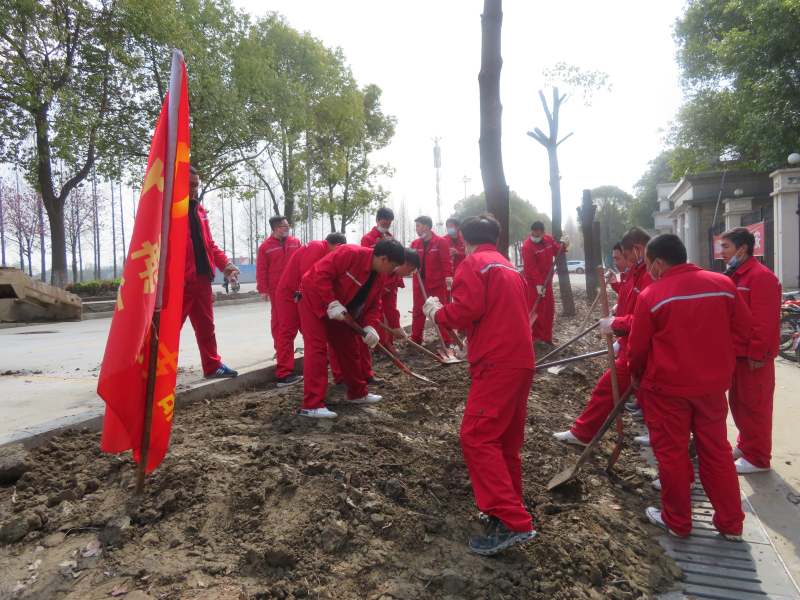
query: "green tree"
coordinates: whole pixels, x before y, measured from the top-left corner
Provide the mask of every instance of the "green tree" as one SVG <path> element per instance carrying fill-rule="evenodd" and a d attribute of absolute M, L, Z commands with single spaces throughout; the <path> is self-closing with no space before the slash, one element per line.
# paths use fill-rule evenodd
<path fill-rule="evenodd" d="M 685 15 L 676 22 L 675 35 L 679 47 L 678 58 L 688 99 L 679 111 L 670 136 L 676 148 L 670 162 L 677 173 L 721 167 L 721 161 L 734 159 L 743 166 L 767 171 L 785 165 L 786 156 L 800 148 L 800 2 L 792 0 L 696 0 L 688 4 Z"/>
<path fill-rule="evenodd" d="M 657 185 L 677 180 L 670 162 L 674 153 L 671 149 L 662 152 L 655 158 L 648 163 L 648 169 L 634 186 L 635 198 L 633 203 L 630 207 L 628 219 L 631 227 L 638 226 L 649 230 L 654 227 L 653 213 L 659 210 Z"/>
<path fill-rule="evenodd" d="M 28 179 L 41 195 L 49 220 L 52 254 L 51 282 L 62 289 L 67 284 L 67 268 L 64 205 L 69 193 L 88 177 L 95 165 L 106 157 L 125 128 L 137 116 L 126 109 L 127 99 L 139 93 L 132 84 L 137 65 L 127 40 L 141 31 L 144 13 L 163 14 L 165 9 L 155 0 L 127 0 L 90 2 L 86 0 L 10 0 L 0 12 L 0 131 L 2 158 L 9 162 L 22 162 Z M 63 168 L 63 174 L 55 175 L 56 167 Z M 32 138 L 35 144 L 25 145 Z"/>
<path fill-rule="evenodd" d="M 601 249 L 604 259 L 604 264 L 611 264 L 613 246 L 622 236 L 629 227 L 629 211 L 634 202 L 633 196 L 616 186 L 601 186 L 591 190 L 591 196 L 593 201 L 598 207 L 594 218 L 600 223 Z"/>

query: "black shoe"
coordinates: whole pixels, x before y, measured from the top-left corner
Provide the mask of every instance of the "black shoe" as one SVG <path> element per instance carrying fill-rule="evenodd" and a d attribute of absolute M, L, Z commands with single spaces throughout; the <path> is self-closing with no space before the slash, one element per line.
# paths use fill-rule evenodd
<path fill-rule="evenodd" d="M 382 378 L 377 377 L 373 375 L 374 376 L 367 377 L 365 380 L 366 384 L 371 385 L 381 385 L 386 383 L 386 380 Z"/>
<path fill-rule="evenodd" d="M 301 381 L 304 377 L 291 374 L 277 380 L 277 386 L 278 388 L 290 386 Z"/>
<path fill-rule="evenodd" d="M 636 421 L 643 422 L 644 420 L 643 413 L 641 409 L 639 409 L 631 415 L 633 420 Z"/>
<path fill-rule="evenodd" d="M 472 539 L 469 543 L 470 550 L 475 553 L 481 555 L 492 555 L 502 550 L 514 545 L 524 543 L 533 539 L 536 533 L 532 530 L 528 532 L 515 532 L 510 530 L 496 517 L 490 516 L 488 524 L 487 524 L 484 537 Z"/>
<path fill-rule="evenodd" d="M 340 381 L 340 382 L 334 384 L 335 387 L 345 393 L 349 391 L 344 381 Z"/>
<path fill-rule="evenodd" d="M 637 412 L 641 409 L 640 408 L 637 402 L 633 402 L 629 403 L 626 403 L 625 408 L 628 411 L 633 413 Z"/>

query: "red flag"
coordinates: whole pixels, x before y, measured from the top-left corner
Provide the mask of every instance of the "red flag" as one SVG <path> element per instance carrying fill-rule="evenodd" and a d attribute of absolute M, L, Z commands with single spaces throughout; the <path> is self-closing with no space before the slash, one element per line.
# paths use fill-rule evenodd
<path fill-rule="evenodd" d="M 152 317 L 155 311 L 161 310 L 158 338 L 158 351 L 151 437 L 147 462 L 147 473 L 159 465 L 167 451 L 172 422 L 180 335 L 189 197 L 189 111 L 186 72 L 183 56 L 176 50 L 173 57 L 170 89 L 164 103 L 153 138 L 130 245 L 99 378 L 98 393 L 106 403 L 101 445 L 102 451 L 114 453 L 132 449 L 135 460 L 139 462 L 144 425 L 145 401 Z"/>

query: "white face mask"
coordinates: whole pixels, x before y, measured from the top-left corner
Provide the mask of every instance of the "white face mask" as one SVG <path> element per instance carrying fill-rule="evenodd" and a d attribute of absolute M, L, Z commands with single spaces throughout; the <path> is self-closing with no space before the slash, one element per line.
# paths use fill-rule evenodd
<path fill-rule="evenodd" d="M 456 232 L 457 231 L 453 228 L 450 228 L 446 230 L 447 234 L 451 236 L 455 236 Z"/>
<path fill-rule="evenodd" d="M 291 234 L 288 233 L 290 232 L 284 231 L 281 232 L 282 237 L 286 238 L 287 237 Z"/>
<path fill-rule="evenodd" d="M 377 226 L 377 230 L 382 234 L 384 234 L 388 232 L 388 228 L 384 228 L 380 226 Z"/>
<path fill-rule="evenodd" d="M 736 254 L 728 263 L 729 268 L 730 267 L 734 267 L 738 265 L 741 261 L 744 255 L 740 256 L 738 250 Z"/>
<path fill-rule="evenodd" d="M 543 238 L 543 236 L 538 237 L 534 237 L 533 235 L 530 236 L 532 240 L 533 241 L 537 243 L 541 242 L 541 241 Z"/>
<path fill-rule="evenodd" d="M 423 233 L 418 234 L 418 237 L 424 239 L 427 237 L 427 233 L 423 232 Z"/>
<path fill-rule="evenodd" d="M 655 266 L 655 262 L 654 262 L 651 268 L 648 272 L 654 282 L 659 280 L 660 278 L 661 280 L 661 275 L 657 276 L 656 277 L 653 273 L 653 269 Z"/>
<path fill-rule="evenodd" d="M 636 247 L 634 247 L 633 250 L 634 254 L 638 264 L 642 263 L 644 259 L 644 256 L 640 257 L 637 251 Z"/>

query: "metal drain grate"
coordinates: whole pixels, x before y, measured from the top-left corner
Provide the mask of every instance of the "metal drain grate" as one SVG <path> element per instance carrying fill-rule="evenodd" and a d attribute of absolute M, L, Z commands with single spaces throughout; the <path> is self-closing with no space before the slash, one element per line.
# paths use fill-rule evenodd
<path fill-rule="evenodd" d="M 800 600 L 800 593 L 771 544 L 746 497 L 742 496 L 745 515 L 743 535 L 744 543 L 729 542 L 716 530 L 712 523 L 713 509 L 704 491 L 699 488 L 692 491 L 693 530 L 690 538 L 677 538 L 665 534 L 657 539 L 686 575 L 683 592 L 675 592 L 662 596 L 660 600 L 679 600 L 687 597 L 703 600 Z M 699 477 L 695 466 L 695 472 L 698 483 Z"/>

